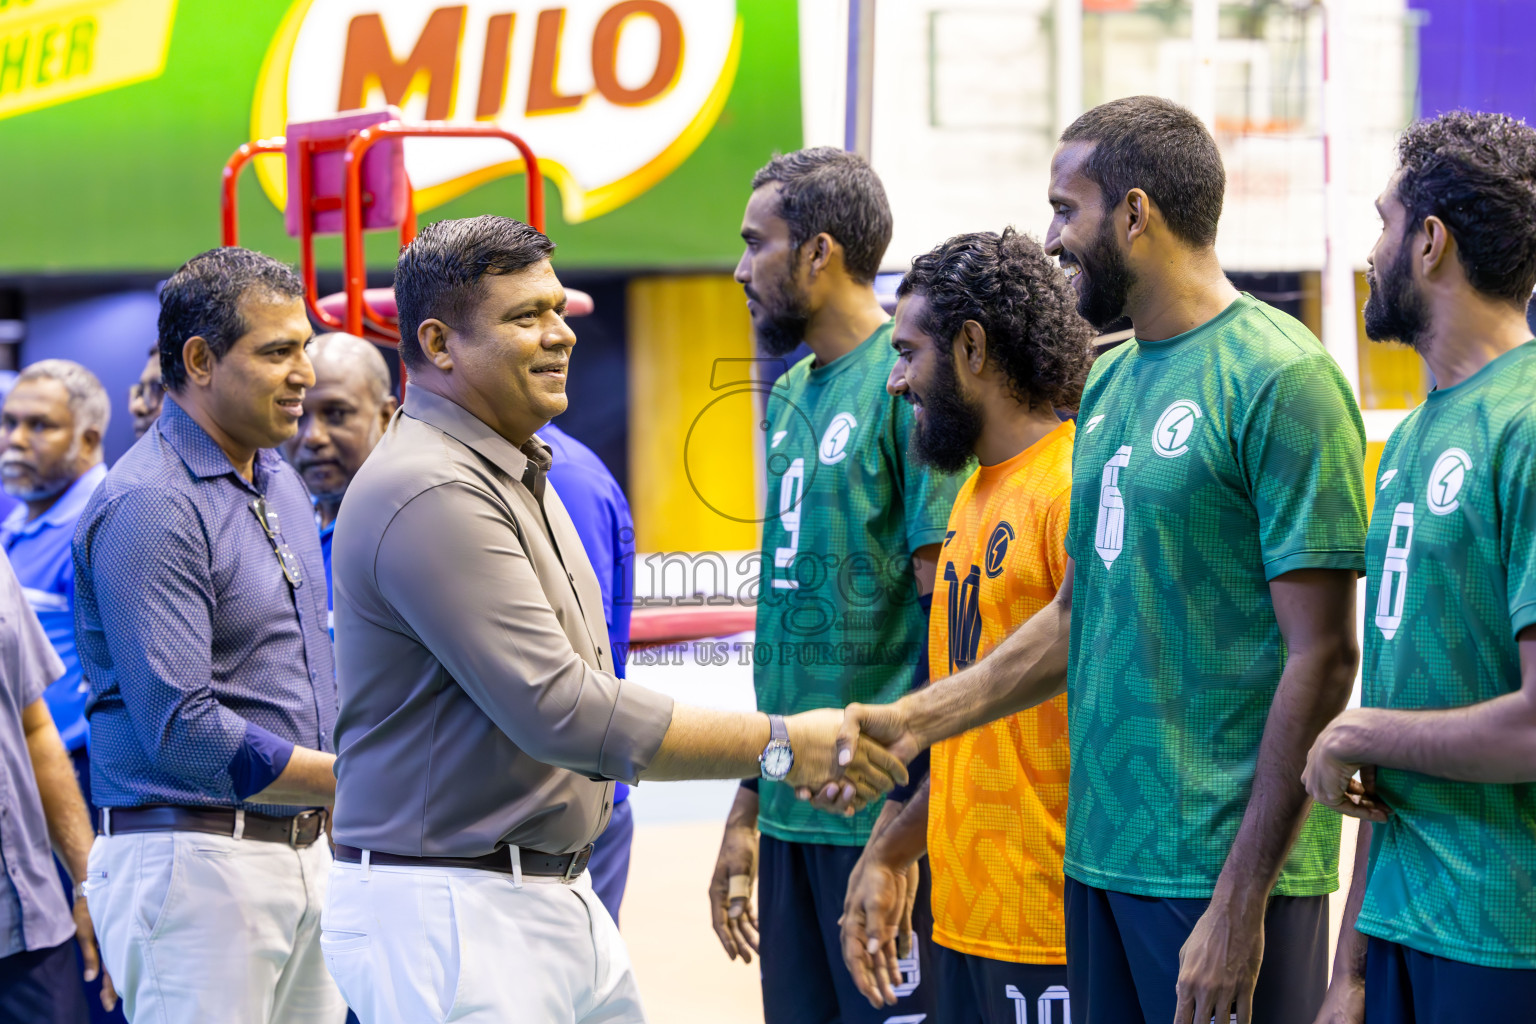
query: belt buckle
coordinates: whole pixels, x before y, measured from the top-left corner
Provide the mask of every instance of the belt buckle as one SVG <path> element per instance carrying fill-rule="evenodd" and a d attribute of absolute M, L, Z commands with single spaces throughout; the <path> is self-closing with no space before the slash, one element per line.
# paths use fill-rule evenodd
<path fill-rule="evenodd" d="M 565 871 L 560 878 L 562 882 L 568 884 L 577 879 L 588 864 L 594 845 L 589 843 L 586 847 L 571 854 L 569 862 Z"/>
<path fill-rule="evenodd" d="M 323 827 L 326 812 L 322 809 L 311 809 L 299 813 L 290 820 L 290 834 L 288 840 L 290 847 L 296 849 L 300 847 L 299 841 L 301 829 L 310 821 L 319 818 Z M 309 841 L 308 846 L 319 839 L 318 829 L 315 838 Z"/>

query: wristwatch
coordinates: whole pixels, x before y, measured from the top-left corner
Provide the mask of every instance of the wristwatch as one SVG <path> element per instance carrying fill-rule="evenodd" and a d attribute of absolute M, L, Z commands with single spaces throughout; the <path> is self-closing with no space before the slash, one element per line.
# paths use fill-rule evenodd
<path fill-rule="evenodd" d="M 790 743 L 787 727 L 783 716 L 769 714 L 770 738 L 759 757 L 759 765 L 762 778 L 772 781 L 783 781 L 791 771 L 794 761 L 794 754 Z"/>

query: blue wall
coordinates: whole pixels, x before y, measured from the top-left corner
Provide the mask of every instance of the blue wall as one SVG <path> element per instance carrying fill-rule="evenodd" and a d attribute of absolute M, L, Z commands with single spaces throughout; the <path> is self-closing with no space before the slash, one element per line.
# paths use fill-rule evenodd
<path fill-rule="evenodd" d="M 1410 0 L 1409 7 L 1420 12 L 1419 43 L 1419 116 L 1430 117 L 1458 108 L 1511 114 L 1536 125 L 1536 51 L 1531 30 L 1536 7 L 1530 0 Z"/>

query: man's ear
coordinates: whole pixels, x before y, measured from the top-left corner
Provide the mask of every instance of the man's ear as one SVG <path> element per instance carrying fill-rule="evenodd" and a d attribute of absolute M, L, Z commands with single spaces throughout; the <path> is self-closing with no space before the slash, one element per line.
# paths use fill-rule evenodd
<path fill-rule="evenodd" d="M 90 427 L 81 432 L 79 450 L 82 461 L 92 460 L 99 451 L 102 438 L 101 431 L 94 427 Z"/>
<path fill-rule="evenodd" d="M 807 241 L 801 248 L 802 258 L 808 267 L 809 279 L 814 281 L 816 277 L 827 269 L 832 259 L 835 242 L 828 233 L 822 232 Z"/>
<path fill-rule="evenodd" d="M 973 376 L 980 376 L 986 361 L 986 347 L 987 341 L 985 329 L 976 321 L 966 319 L 957 335 L 953 346 L 956 355 Z"/>
<path fill-rule="evenodd" d="M 1152 206 L 1151 200 L 1145 191 L 1139 188 L 1133 188 L 1127 193 L 1124 203 L 1127 215 L 1125 227 L 1125 237 L 1127 244 L 1132 243 L 1147 230 L 1150 225 Z"/>
<path fill-rule="evenodd" d="M 418 343 L 426 359 L 441 371 L 450 372 L 454 367 L 453 359 L 448 350 L 448 336 L 449 328 L 440 320 L 429 318 L 419 325 L 417 333 Z"/>
<path fill-rule="evenodd" d="M 185 341 L 182 352 L 182 359 L 186 377 L 189 382 L 200 387 L 206 387 L 210 382 L 216 358 L 205 338 L 196 335 Z"/>
<path fill-rule="evenodd" d="M 1420 231 L 1406 243 L 1416 247 L 1424 277 L 1428 279 L 1435 275 L 1441 268 L 1450 266 L 1446 258 L 1454 253 L 1455 241 L 1448 228 L 1438 216 L 1431 215 L 1425 218 Z"/>
<path fill-rule="evenodd" d="M 381 404 L 381 420 L 382 424 L 387 426 L 388 422 L 398 408 L 398 399 L 392 393 L 385 398 Z"/>

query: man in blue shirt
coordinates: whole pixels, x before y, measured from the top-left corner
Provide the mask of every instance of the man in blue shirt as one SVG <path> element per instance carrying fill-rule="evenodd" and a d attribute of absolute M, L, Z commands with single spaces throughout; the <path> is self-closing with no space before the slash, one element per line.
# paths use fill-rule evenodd
<path fill-rule="evenodd" d="M 75 538 L 77 641 L 89 693 L 93 798 L 102 809 L 103 834 L 92 847 L 86 891 L 104 957 L 132 1020 L 340 1024 L 346 1011 L 319 950 L 320 920 L 331 856 L 324 838 L 325 807 L 335 799 L 331 739 L 337 705 L 318 536 L 303 483 L 274 449 L 293 435 L 314 377 L 306 349 L 312 334 L 302 300 L 302 285 L 290 268 L 252 251 L 231 247 L 200 254 L 174 273 L 162 289 L 159 334 L 166 397 L 160 419 L 111 471 L 87 505 Z"/>
<path fill-rule="evenodd" d="M 376 344 L 341 332 L 316 337 L 308 349 L 316 381 L 306 392 L 296 434 L 281 447 L 284 455 L 300 475 L 314 501 L 324 567 L 329 609 L 333 607 L 331 584 L 331 551 L 335 520 L 348 485 L 381 437 L 398 404 L 391 390 L 390 372 Z"/>
<path fill-rule="evenodd" d="M 35 363 L 22 372 L 0 411 L 5 450 L 0 456 L 0 473 L 6 492 L 23 502 L 0 525 L 0 540 L 30 604 L 64 666 L 64 674 L 48 688 L 44 696 L 59 733 L 74 760 L 83 791 L 89 788 L 85 717 L 86 690 L 76 651 L 73 611 L 75 589 L 71 545 L 77 521 L 92 493 L 107 474 L 101 444 L 110 416 L 110 401 L 98 379 L 86 368 L 68 360 L 51 359 Z"/>
<path fill-rule="evenodd" d="M 552 448 L 553 462 L 547 477 L 564 503 L 598 579 L 616 677 L 625 677 L 631 613 L 633 608 L 634 528 L 628 501 L 615 478 L 595 452 L 550 422 L 538 431 L 538 437 Z M 628 785 L 616 782 L 613 811 L 608 826 L 596 842 L 589 866 L 594 890 L 617 923 L 627 881 L 633 826 Z"/>
<path fill-rule="evenodd" d="M 64 748 L 43 698 L 46 689 L 63 671 L 62 664 L 30 609 L 15 575 L 6 564 L 0 563 L 0 740 L 0 1020 L 32 1024 L 84 1024 L 87 1006 L 76 972 L 75 940 L 78 936 L 87 980 L 97 979 L 100 967 L 86 900 L 76 900 L 73 918 L 55 879 L 49 839 L 75 880 L 84 881 L 92 830 Z M 102 975 L 101 1004 L 110 1010 L 116 1000 L 109 980 Z"/>

